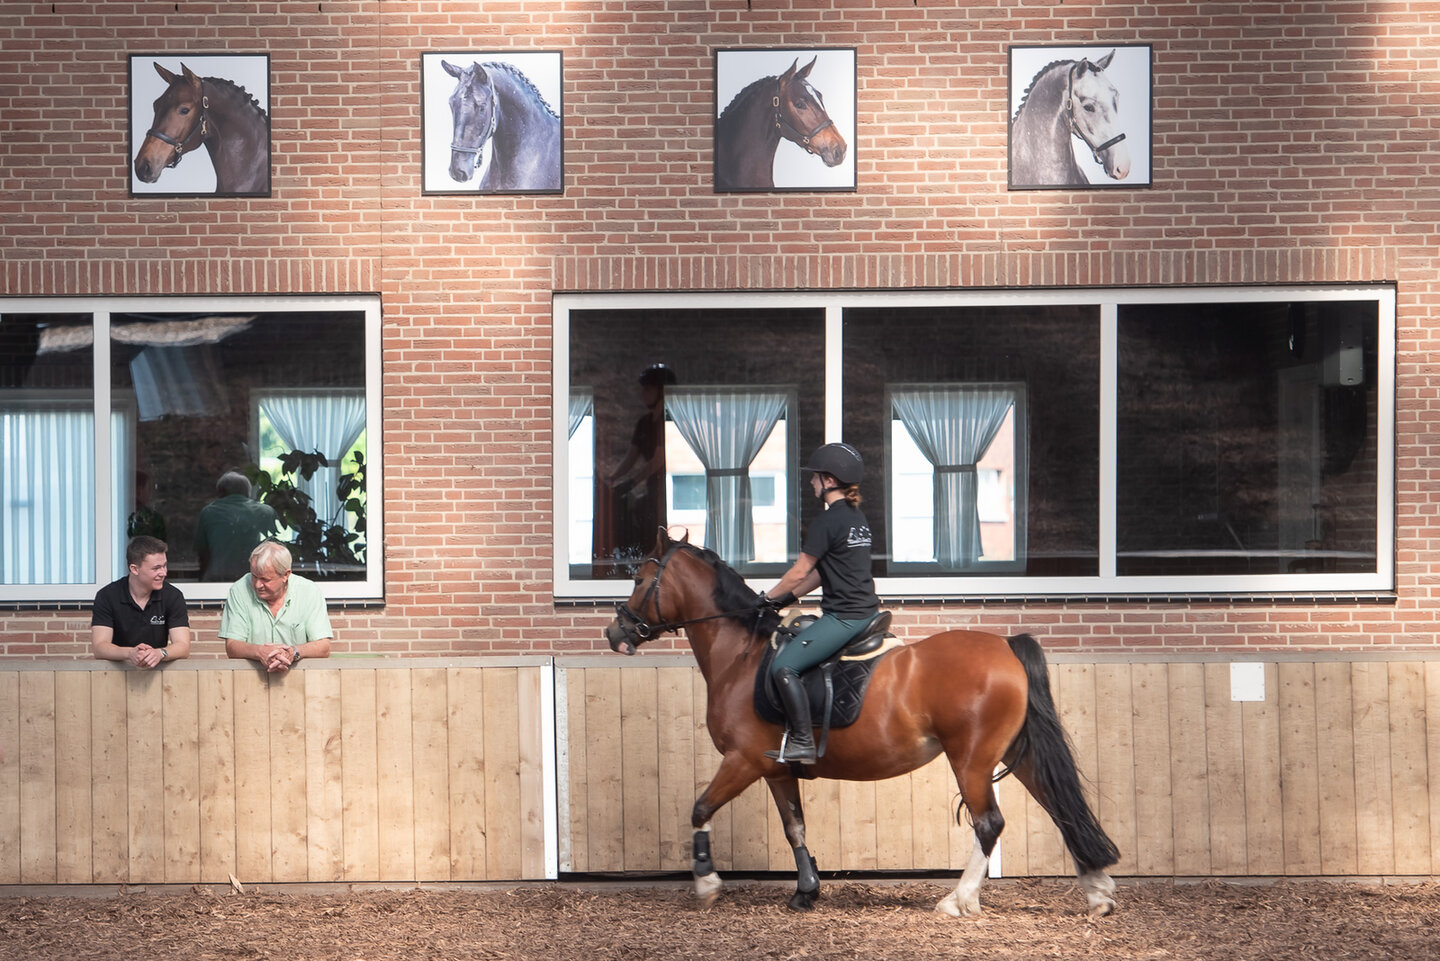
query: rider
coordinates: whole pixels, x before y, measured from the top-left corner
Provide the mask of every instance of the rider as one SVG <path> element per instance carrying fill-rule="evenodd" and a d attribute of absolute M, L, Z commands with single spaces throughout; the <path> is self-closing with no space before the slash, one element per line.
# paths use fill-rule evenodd
<path fill-rule="evenodd" d="M 860 508 L 861 496 L 858 486 L 863 474 L 863 459 L 852 446 L 833 442 L 817 449 L 805 465 L 814 494 L 825 503 L 824 514 L 809 527 L 798 560 L 773 588 L 761 594 L 760 604 L 781 608 L 818 586 L 822 586 L 821 617 L 802 631 L 776 655 L 770 668 L 789 722 L 781 750 L 766 755 L 786 763 L 815 764 L 816 753 L 808 699 L 799 674 L 831 657 L 862 630 L 880 610 L 871 572 L 871 530 Z"/>

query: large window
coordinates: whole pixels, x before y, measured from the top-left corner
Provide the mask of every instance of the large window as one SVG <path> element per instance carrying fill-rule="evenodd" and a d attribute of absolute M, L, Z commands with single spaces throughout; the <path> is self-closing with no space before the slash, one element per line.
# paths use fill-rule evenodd
<path fill-rule="evenodd" d="M 253 497 L 276 506 L 275 536 L 291 545 L 298 571 L 322 582 L 330 600 L 382 598 L 381 525 L 379 414 L 379 302 L 373 297 L 319 298 L 135 299 L 0 302 L 0 602 L 88 601 L 99 585 L 124 574 L 124 545 L 137 533 L 158 536 L 169 545 L 170 578 L 193 600 L 224 598 L 234 567 L 215 552 L 249 550 L 230 537 L 211 540 L 202 534 L 202 511 L 223 497 L 217 486 L 222 474 L 237 473 L 251 481 Z"/>
<path fill-rule="evenodd" d="M 651 546 L 661 523 L 683 527 L 761 586 L 795 559 L 801 531 L 818 510 L 797 466 L 824 441 L 845 440 L 866 458 L 865 507 L 874 535 L 874 571 L 882 597 L 1252 594 L 1372 594 L 1393 591 L 1394 289 L 1374 285 L 1325 288 L 1233 288 L 732 295 L 560 295 L 555 298 L 557 438 L 555 479 L 557 597 L 606 598 L 627 592 L 629 571 Z M 657 389 L 640 383 L 645 372 L 662 363 L 667 373 Z"/>

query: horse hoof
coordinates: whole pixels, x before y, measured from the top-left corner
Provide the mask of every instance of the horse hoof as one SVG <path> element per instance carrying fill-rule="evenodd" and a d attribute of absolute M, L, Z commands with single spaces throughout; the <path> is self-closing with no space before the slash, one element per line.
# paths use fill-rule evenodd
<path fill-rule="evenodd" d="M 1107 899 L 1091 905 L 1088 916 L 1092 918 L 1100 918 L 1111 914 L 1115 911 L 1117 906 L 1115 901 Z"/>
<path fill-rule="evenodd" d="M 981 915 L 979 903 L 961 905 L 954 896 L 943 898 L 935 907 L 935 912 L 957 918 L 974 917 Z"/>
<path fill-rule="evenodd" d="M 788 907 L 792 910 L 806 912 L 813 910 L 816 901 L 818 897 L 818 892 L 803 892 L 797 890 L 789 900 Z"/>
<path fill-rule="evenodd" d="M 708 909 L 713 906 L 722 891 L 723 885 L 719 875 L 715 873 L 706 875 L 695 878 L 695 892 L 702 909 Z"/>

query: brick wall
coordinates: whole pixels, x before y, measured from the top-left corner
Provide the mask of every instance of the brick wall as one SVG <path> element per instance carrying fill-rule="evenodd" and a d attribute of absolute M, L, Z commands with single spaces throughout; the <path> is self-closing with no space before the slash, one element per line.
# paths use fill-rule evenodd
<path fill-rule="evenodd" d="M 997 604 L 903 609 L 898 621 L 906 635 L 958 624 L 1034 632 L 1055 647 L 1174 649 L 1429 647 L 1440 601 L 1435 594 L 1440 495 L 1432 481 L 1440 435 L 1440 394 L 1427 380 L 1440 358 L 1433 322 L 1440 285 L 1440 2 L 1009 2 L 959 6 L 923 0 L 674 0 L 597 4 L 557 0 L 306 2 L 6 2 L 0 12 L 0 293 L 7 295 L 372 292 L 383 295 L 387 606 L 336 614 L 340 650 L 453 654 L 598 649 L 603 607 L 555 607 L 549 596 L 549 298 L 552 291 L 786 289 L 1392 281 L 1398 283 L 1398 604 L 1392 605 Z M 1008 45 L 1109 42 L 1154 44 L 1153 188 L 1070 193 L 1005 190 Z M 718 195 L 710 190 L 712 48 L 743 46 L 854 46 L 858 53 L 857 193 Z M 270 54 L 274 190 L 270 199 L 162 199 L 126 196 L 128 54 L 190 51 Z M 557 49 L 564 53 L 566 192 L 550 196 L 421 196 L 419 56 L 436 50 Z M 78 611 L 0 612 L 0 651 L 13 656 L 84 656 L 89 615 Z M 199 653 L 219 654 L 213 610 L 198 614 Z"/>

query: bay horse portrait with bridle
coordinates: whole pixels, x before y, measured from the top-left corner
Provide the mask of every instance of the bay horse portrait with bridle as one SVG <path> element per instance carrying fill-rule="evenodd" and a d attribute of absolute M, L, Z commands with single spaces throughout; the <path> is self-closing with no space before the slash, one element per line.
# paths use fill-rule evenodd
<path fill-rule="evenodd" d="M 135 177 L 142 183 L 155 184 L 165 171 L 181 164 L 190 154 L 202 148 L 207 152 L 215 174 L 214 193 L 226 195 L 263 196 L 270 193 L 270 124 L 268 114 L 242 85 L 220 77 L 201 77 L 183 63 L 178 74 L 155 62 L 153 66 L 167 86 L 153 104 L 154 117 L 131 163 Z"/>
<path fill-rule="evenodd" d="M 696 894 L 709 905 L 723 886 L 710 857 L 710 822 L 715 813 L 761 778 L 769 786 L 795 857 L 798 887 L 788 904 L 797 911 L 812 908 L 819 893 L 818 865 L 807 849 L 798 777 L 866 781 L 892 778 L 920 768 L 942 753 L 947 757 L 974 830 L 974 849 L 956 888 L 939 902 L 936 910 L 958 917 L 980 913 L 979 893 L 1004 823 L 994 787 L 997 769 L 1016 777 L 1055 822 L 1071 855 L 1092 916 L 1115 910 L 1115 884 L 1105 871 L 1120 855 L 1086 801 L 1073 755 L 1050 693 L 1047 665 L 1039 643 L 1027 633 L 1008 638 L 978 631 L 950 630 L 885 650 L 876 658 L 854 722 L 820 733 L 823 749 L 816 763 L 802 768 L 765 756 L 779 745 L 784 724 L 762 717 L 756 680 L 777 632 L 778 614 L 720 557 L 662 529 L 656 546 L 635 571 L 633 591 L 604 631 L 611 650 L 633 656 L 641 644 L 667 633 L 683 631 L 707 686 L 706 728 L 722 759 L 714 777 L 692 807 L 693 871 Z M 880 613 L 882 634 L 889 614 Z"/>

